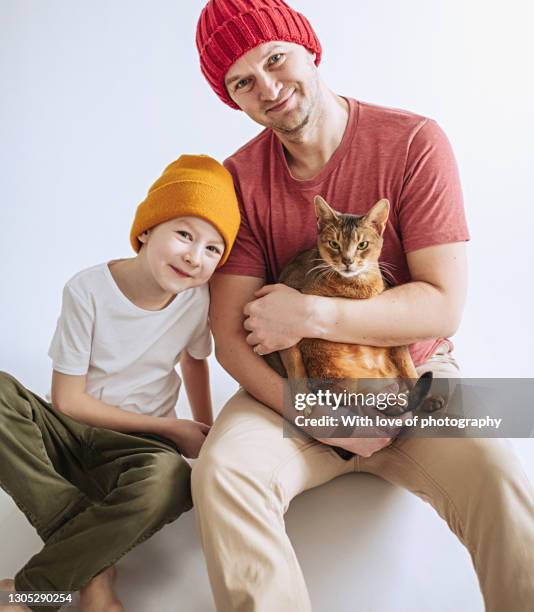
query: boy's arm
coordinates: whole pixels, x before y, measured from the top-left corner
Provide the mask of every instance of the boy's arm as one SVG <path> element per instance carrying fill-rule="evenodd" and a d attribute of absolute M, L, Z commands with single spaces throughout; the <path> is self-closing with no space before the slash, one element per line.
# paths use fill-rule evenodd
<path fill-rule="evenodd" d="M 196 359 L 190 355 L 186 349 L 184 349 L 180 359 L 180 363 L 183 379 L 194 420 L 211 426 L 213 422 L 213 415 L 209 379 L 209 368 L 207 359 Z"/>
<path fill-rule="evenodd" d="M 65 375 L 53 369 L 51 395 L 52 403 L 54 407 L 73 419 L 91 426 L 111 429 L 121 432 L 141 432 L 158 434 L 162 435 L 160 419 L 151 416 L 131 413 L 116 406 L 110 405 L 87 394 L 85 390 L 86 384 L 86 376 Z"/>
<path fill-rule="evenodd" d="M 51 396 L 53 406 L 57 409 L 75 420 L 93 427 L 99 427 L 127 433 L 137 432 L 142 433 L 155 434 L 170 439 L 186 457 L 196 457 L 209 430 L 208 426 L 202 423 L 171 417 L 159 417 L 132 413 L 94 398 L 85 392 L 86 382 L 86 375 L 75 376 L 63 374 L 53 369 Z"/>

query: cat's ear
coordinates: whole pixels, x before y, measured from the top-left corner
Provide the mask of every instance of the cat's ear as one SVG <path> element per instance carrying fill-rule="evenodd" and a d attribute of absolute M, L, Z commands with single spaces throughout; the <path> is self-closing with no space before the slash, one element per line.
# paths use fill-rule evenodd
<path fill-rule="evenodd" d="M 321 229 L 327 224 L 330 223 L 335 222 L 338 218 L 336 213 L 320 195 L 316 195 L 314 199 L 314 203 L 317 221 L 318 228 Z"/>
<path fill-rule="evenodd" d="M 379 235 L 382 237 L 389 214 L 390 205 L 388 199 L 381 199 L 372 207 L 365 217 L 367 222 L 374 226 Z"/>

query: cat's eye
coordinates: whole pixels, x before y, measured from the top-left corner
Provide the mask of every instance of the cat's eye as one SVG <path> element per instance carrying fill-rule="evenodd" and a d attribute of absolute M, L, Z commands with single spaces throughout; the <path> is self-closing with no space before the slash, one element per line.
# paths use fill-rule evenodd
<path fill-rule="evenodd" d="M 360 250 L 365 250 L 368 246 L 368 241 L 362 241 L 357 245 L 357 249 Z"/>
<path fill-rule="evenodd" d="M 338 250 L 340 249 L 340 245 L 337 241 L 331 240 L 329 243 L 330 247 L 336 250 Z"/>

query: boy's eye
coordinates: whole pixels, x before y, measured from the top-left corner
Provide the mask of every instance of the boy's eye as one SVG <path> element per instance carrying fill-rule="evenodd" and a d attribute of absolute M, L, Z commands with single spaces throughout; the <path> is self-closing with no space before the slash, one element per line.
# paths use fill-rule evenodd
<path fill-rule="evenodd" d="M 176 233 L 183 237 L 187 239 L 192 238 L 192 237 L 190 233 L 184 230 L 178 230 Z"/>
<path fill-rule="evenodd" d="M 357 245 L 357 249 L 360 250 L 365 250 L 368 246 L 368 241 L 362 241 Z"/>
<path fill-rule="evenodd" d="M 333 240 L 329 241 L 329 243 L 332 249 L 339 250 L 340 248 L 340 246 L 338 242 Z"/>
<path fill-rule="evenodd" d="M 217 247 L 213 246 L 208 246 L 207 248 L 213 252 L 217 254 L 219 254 L 221 253 L 219 249 Z"/>

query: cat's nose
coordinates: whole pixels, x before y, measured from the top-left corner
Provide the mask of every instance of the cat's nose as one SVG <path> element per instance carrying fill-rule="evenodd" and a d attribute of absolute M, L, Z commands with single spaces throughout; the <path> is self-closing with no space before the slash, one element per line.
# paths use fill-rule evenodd
<path fill-rule="evenodd" d="M 342 257 L 342 263 L 346 265 L 348 268 L 353 262 L 353 260 L 347 257 Z"/>

